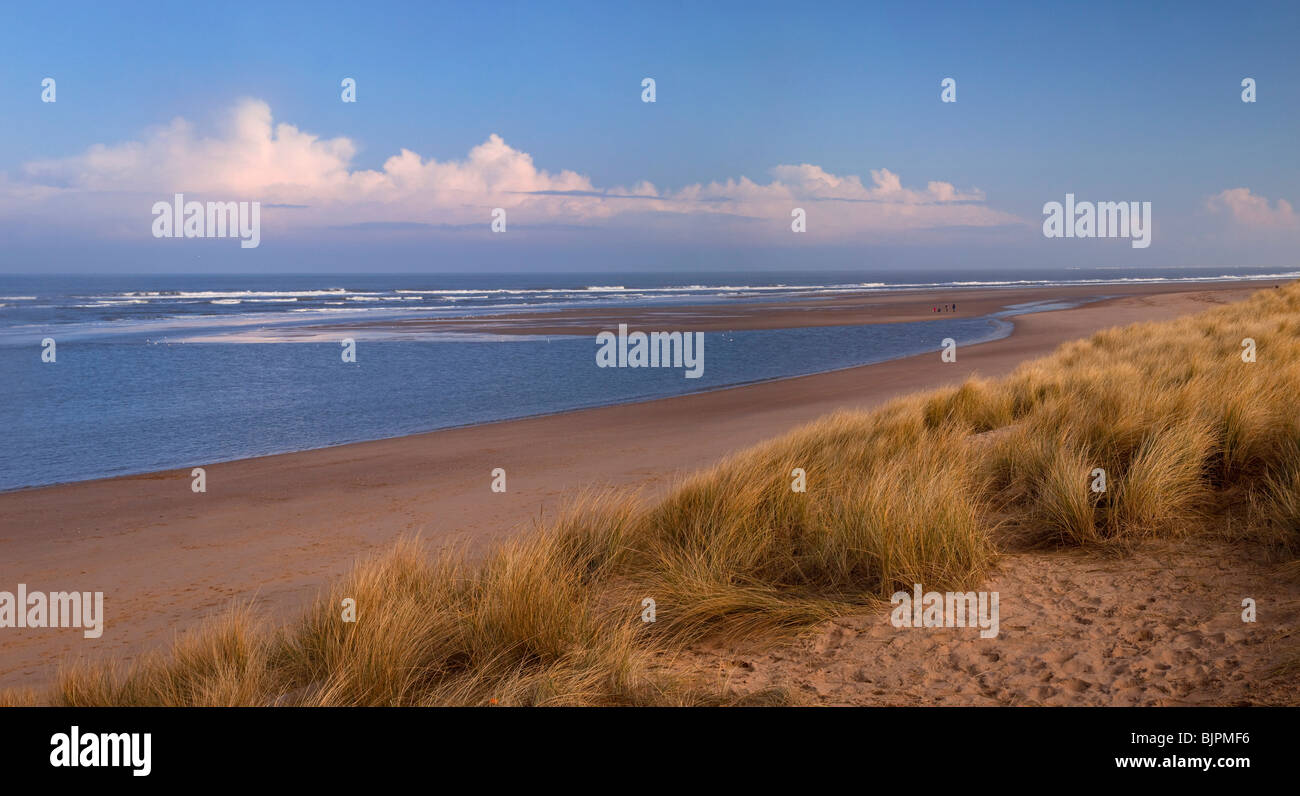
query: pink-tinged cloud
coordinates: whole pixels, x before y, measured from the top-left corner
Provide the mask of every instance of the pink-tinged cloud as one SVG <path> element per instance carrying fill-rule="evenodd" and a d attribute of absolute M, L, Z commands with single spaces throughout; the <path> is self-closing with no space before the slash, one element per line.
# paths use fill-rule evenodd
<path fill-rule="evenodd" d="M 1254 194 L 1246 187 L 1225 190 L 1207 199 L 1205 204 L 1211 212 L 1228 214 L 1234 222 L 1248 227 L 1267 228 L 1286 228 L 1300 226 L 1300 218 L 1286 200 L 1279 198 L 1272 207 L 1268 198 Z"/>
<path fill-rule="evenodd" d="M 350 167 L 358 147 L 347 137 L 324 139 L 286 123 L 275 124 L 268 104 L 249 99 L 235 105 L 220 135 L 205 137 L 181 118 L 134 141 L 115 145 L 95 144 L 80 155 L 27 163 L 19 181 L 0 181 L 0 213 L 13 209 L 17 200 L 74 203 L 90 216 L 101 215 L 113 230 L 148 231 L 147 208 L 179 191 L 196 200 L 257 200 L 266 208 L 263 224 L 299 230 L 373 223 L 488 226 L 492 207 L 507 208 L 512 221 L 535 225 L 603 226 L 660 224 L 700 227 L 700 220 L 718 225 L 740 218 L 760 222 L 755 230 L 788 235 L 792 208 L 804 207 L 809 232 L 819 239 L 851 239 L 931 228 L 1004 226 L 1023 223 L 1020 218 L 985 206 L 981 190 L 960 191 L 948 182 L 932 181 L 923 189 L 905 188 L 899 176 L 883 168 L 870 171 L 870 185 L 855 175 L 834 175 L 813 164 L 776 165 L 767 184 L 741 177 L 665 191 L 644 180 L 629 187 L 599 187 L 574 170 L 540 170 L 528 153 L 515 149 L 494 133 L 462 159 L 439 161 L 403 148 L 377 171 Z M 26 206 L 22 215 L 39 214 L 39 208 Z"/>

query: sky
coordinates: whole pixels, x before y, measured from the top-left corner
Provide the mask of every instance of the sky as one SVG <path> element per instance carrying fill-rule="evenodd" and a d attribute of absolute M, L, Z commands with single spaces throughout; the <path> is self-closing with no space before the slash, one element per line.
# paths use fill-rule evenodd
<path fill-rule="evenodd" d="M 1295 267 L 1300 239 L 1300 48 L 1298 3 L 388 3 L 189 4 L 140 2 L 117 8 L 101 3 L 9 6 L 0 38 L 0 273 L 656 270 L 1256 266 Z M 1125 239 L 1044 237 L 1044 205 L 1069 193 L 1081 201 L 1151 202 L 1151 246 L 1136 249 Z M 178 193 L 197 202 L 259 201 L 260 245 L 247 249 L 231 238 L 155 238 L 155 206 Z M 1255 79 L 1256 102 L 1242 102 L 1242 79 Z M 955 80 L 956 102 L 940 101 L 944 78 Z M 342 101 L 344 77 L 356 80 L 356 102 Z M 643 79 L 654 79 L 655 102 L 643 102 Z M 54 79 L 54 102 L 42 102 L 45 78 Z M 497 208 L 505 211 L 505 232 L 491 230 Z M 792 230 L 794 209 L 803 209 L 804 232 Z"/>

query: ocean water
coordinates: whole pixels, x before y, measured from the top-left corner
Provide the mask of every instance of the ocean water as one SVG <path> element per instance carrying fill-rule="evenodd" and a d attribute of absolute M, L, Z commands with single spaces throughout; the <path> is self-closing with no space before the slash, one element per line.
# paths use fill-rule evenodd
<path fill-rule="evenodd" d="M 1101 296 L 1107 282 L 1296 277 L 1272 273 L 1229 274 L 1189 270 L 1177 272 L 1077 272 L 1019 275 L 1014 280 L 972 279 L 970 273 L 909 274 L 904 278 L 865 273 L 628 275 L 600 279 L 587 275 L 0 276 L 0 406 L 5 422 L 0 490 L 181 467 L 594 406 L 636 401 L 854 366 L 938 349 L 946 336 L 966 344 L 1005 336 L 1012 326 L 1002 316 L 863 326 L 705 333 L 704 376 L 687 380 L 679 368 L 598 368 L 593 336 L 428 335 L 420 338 L 358 342 L 356 363 L 342 363 L 338 341 L 285 343 L 239 342 L 294 325 L 416 317 L 459 317 L 573 307 L 651 306 L 784 300 L 838 292 L 979 284 L 1095 283 Z M 41 340 L 56 340 L 57 362 L 43 363 Z"/>

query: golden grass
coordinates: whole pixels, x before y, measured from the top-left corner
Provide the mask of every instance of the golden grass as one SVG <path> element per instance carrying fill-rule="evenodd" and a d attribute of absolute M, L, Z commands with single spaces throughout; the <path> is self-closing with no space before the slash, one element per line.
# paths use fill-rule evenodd
<path fill-rule="evenodd" d="M 64 670 L 47 701 L 69 705 L 468 705 L 735 704 L 667 679 L 653 659 L 705 636 L 741 636 L 799 629 L 834 615 L 879 604 L 900 587 L 971 588 L 979 583 L 1002 545 L 1106 545 L 1179 533 L 1215 518 L 1232 516 L 1232 527 L 1293 554 L 1300 548 L 1300 356 L 1300 283 L 1176 321 L 1106 330 L 1021 367 L 1011 376 L 903 398 L 870 412 L 835 414 L 726 460 L 681 482 L 663 499 L 647 503 L 630 493 L 579 500 L 561 519 L 474 562 L 459 554 L 430 555 L 411 539 L 358 566 L 293 624 L 273 630 L 242 608 L 182 637 L 170 652 L 147 657 L 128 668 L 81 666 Z M 1259 361 L 1243 363 L 1240 343 L 1255 338 Z M 356 600 L 356 622 L 341 621 L 343 599 Z M 656 622 L 640 621 L 644 598 L 655 600 Z M 794 468 L 806 471 L 807 492 L 791 490 Z M 1097 467 L 1106 471 L 1106 491 L 1090 490 Z M 774 692 L 748 701 L 781 704 L 790 697 Z M 31 695 L 12 694 L 0 700 L 27 702 Z"/>

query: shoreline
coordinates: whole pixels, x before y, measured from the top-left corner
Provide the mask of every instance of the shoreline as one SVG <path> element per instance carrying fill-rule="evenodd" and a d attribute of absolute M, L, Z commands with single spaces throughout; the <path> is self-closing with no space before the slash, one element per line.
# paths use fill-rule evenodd
<path fill-rule="evenodd" d="M 868 408 L 899 395 L 959 382 L 972 374 L 996 377 L 1060 344 L 1110 326 L 1169 318 L 1241 298 L 1269 285 L 1212 284 L 1142 291 L 1077 307 L 1016 316 L 1010 336 L 961 348 L 955 368 L 930 353 L 844 369 L 639 402 L 604 406 L 207 465 L 208 493 L 191 493 L 189 468 L 16 490 L 0 494 L 0 589 L 23 581 L 31 588 L 104 591 L 108 617 L 102 638 L 83 641 L 79 630 L 1 630 L 0 687 L 41 685 L 66 655 L 107 656 L 123 660 L 168 642 L 175 630 L 187 628 L 236 599 L 258 599 L 259 607 L 277 617 L 288 615 L 361 556 L 385 546 L 402 534 L 418 533 L 436 545 L 463 545 L 477 552 L 547 515 L 579 490 L 634 487 L 653 494 L 668 488 L 677 476 L 838 409 Z M 490 492 L 491 471 L 498 466 L 508 470 L 508 492 Z"/>
<path fill-rule="evenodd" d="M 633 406 L 684 397 L 708 394 L 795 379 L 806 378 L 883 364 L 937 352 L 939 347 L 923 353 L 889 357 L 885 359 L 806 373 L 755 379 L 700 389 L 668 396 L 650 396 L 607 403 L 595 403 L 511 417 L 458 424 L 393 435 L 352 440 L 313 447 L 300 448 L 221 459 L 205 459 L 203 464 L 182 465 L 42 484 L 34 484 L 0 489 L 0 497 L 15 493 L 83 484 L 141 477 L 162 473 L 169 473 L 195 466 L 210 466 L 325 450 L 374 442 L 381 442 L 449 431 L 482 427 L 497 424 L 542 418 L 619 406 Z M 1014 319 L 1020 315 L 1002 317 L 982 316 L 1011 326 L 1004 334 L 1001 330 L 974 342 L 959 343 L 960 346 L 975 346 L 1000 341 L 1014 333 Z"/>
<path fill-rule="evenodd" d="M 626 307 L 619 311 L 592 308 L 507 313 L 466 318 L 354 321 L 275 328 L 280 336 L 253 340 L 262 344 L 316 342 L 321 335 L 333 342 L 338 332 L 358 333 L 371 330 L 419 335 L 429 332 L 515 336 L 592 336 L 626 321 L 629 331 L 649 331 L 658 322 L 676 323 L 679 330 L 721 332 L 925 322 L 929 320 L 983 319 L 1012 326 L 963 347 L 998 341 L 1014 334 L 1014 319 L 1026 315 L 1079 307 L 1124 298 L 1182 292 L 1184 288 L 1214 292 L 1262 289 L 1260 285 L 1212 281 L 1201 283 L 1140 283 L 1133 285 L 1092 285 L 929 288 L 872 293 L 851 293 L 789 301 L 739 304 L 718 303 L 667 307 Z M 200 466 L 205 467 L 475 427 L 721 391 L 875 365 L 916 356 L 911 354 L 807 373 L 748 380 L 666 396 L 649 396 L 607 403 L 590 403 L 533 413 L 348 440 L 321 445 L 198 460 L 192 462 L 80 478 L 0 488 L 0 496 L 56 487 L 146 476 Z M 951 300 L 950 291 L 968 291 L 957 312 L 932 312 L 928 309 L 939 292 Z M 250 332 L 238 331 L 211 336 L 202 336 L 182 341 L 197 344 L 245 341 Z M 1022 308 L 1034 304 L 1065 303 L 1067 307 Z M 1121 292 L 1098 293 L 1100 287 L 1113 287 Z M 733 312 L 724 318 L 717 313 L 726 308 Z"/>

